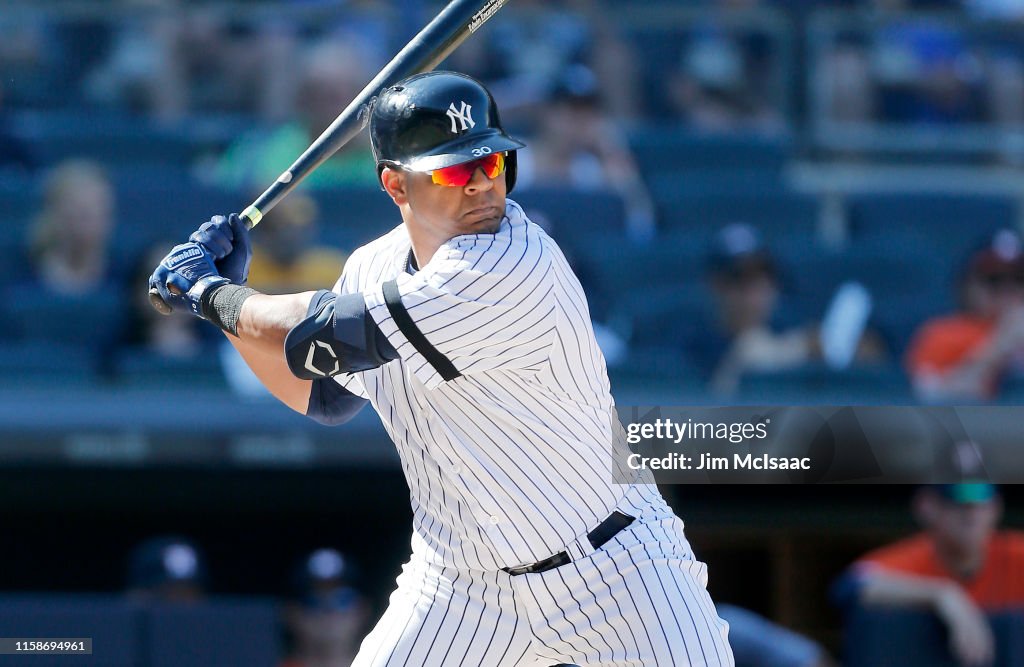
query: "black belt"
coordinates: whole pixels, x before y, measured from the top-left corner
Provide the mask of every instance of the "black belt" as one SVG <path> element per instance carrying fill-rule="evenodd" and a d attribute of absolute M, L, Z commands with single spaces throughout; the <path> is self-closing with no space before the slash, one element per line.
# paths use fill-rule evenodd
<path fill-rule="evenodd" d="M 600 524 L 586 535 L 595 550 L 600 548 L 636 519 L 619 511 L 615 511 Z M 545 559 L 534 563 L 530 565 L 502 568 L 503 571 L 513 576 L 525 574 L 542 572 L 556 568 L 569 563 L 571 559 L 565 550 Z"/>

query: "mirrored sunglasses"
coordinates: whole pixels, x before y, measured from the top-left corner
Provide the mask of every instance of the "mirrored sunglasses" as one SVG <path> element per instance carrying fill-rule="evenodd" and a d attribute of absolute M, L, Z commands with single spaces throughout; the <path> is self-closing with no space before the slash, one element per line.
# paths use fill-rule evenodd
<path fill-rule="evenodd" d="M 431 171 L 432 180 L 435 184 L 447 187 L 463 187 L 469 183 L 477 169 L 482 169 L 488 179 L 494 179 L 505 170 L 505 152 L 501 152 L 488 155 L 476 160 Z"/>

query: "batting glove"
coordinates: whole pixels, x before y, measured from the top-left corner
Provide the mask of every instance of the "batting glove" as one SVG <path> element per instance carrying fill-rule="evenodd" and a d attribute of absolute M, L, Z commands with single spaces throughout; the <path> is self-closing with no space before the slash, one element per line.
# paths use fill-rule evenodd
<path fill-rule="evenodd" d="M 228 216 L 215 216 L 190 235 L 189 241 L 201 244 L 214 256 L 217 272 L 234 284 L 241 285 L 246 284 L 252 256 L 252 248 L 249 231 L 243 219 L 236 213 Z"/>
<path fill-rule="evenodd" d="M 216 286 L 230 283 L 228 279 L 218 274 L 214 257 L 204 245 L 192 241 L 174 247 L 169 254 L 165 256 L 149 279 L 149 286 L 156 289 L 164 301 L 174 310 L 185 310 L 205 320 L 202 310 L 202 296 Z"/>

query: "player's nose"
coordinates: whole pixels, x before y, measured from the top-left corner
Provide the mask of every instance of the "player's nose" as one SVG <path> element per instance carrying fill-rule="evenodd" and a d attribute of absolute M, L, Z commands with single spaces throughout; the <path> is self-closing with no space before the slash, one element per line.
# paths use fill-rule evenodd
<path fill-rule="evenodd" d="M 482 168 L 477 168 L 474 172 L 470 180 L 465 187 L 466 194 L 477 194 L 491 189 L 495 186 L 493 180 L 487 177 Z"/>

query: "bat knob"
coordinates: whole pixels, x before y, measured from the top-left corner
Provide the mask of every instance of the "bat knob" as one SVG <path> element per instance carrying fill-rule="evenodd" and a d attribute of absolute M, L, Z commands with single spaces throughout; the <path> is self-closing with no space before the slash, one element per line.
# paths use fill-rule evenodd
<path fill-rule="evenodd" d="M 151 305 L 156 311 L 163 315 L 170 315 L 173 309 L 163 300 L 158 291 L 154 288 L 150 289 L 148 294 Z"/>

